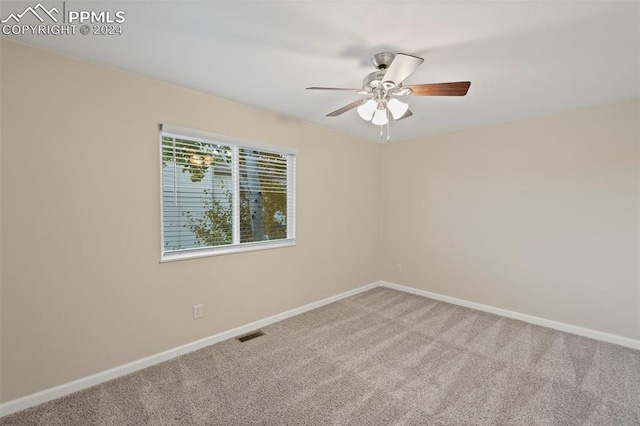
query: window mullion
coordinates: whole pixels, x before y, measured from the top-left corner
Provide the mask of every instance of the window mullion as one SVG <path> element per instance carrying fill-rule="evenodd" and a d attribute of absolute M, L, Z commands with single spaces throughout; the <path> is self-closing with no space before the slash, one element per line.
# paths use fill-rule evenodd
<path fill-rule="evenodd" d="M 291 155 L 287 155 L 287 169 L 286 173 L 287 185 L 287 196 L 286 200 L 287 204 L 287 215 L 286 220 L 287 228 L 286 230 L 288 239 L 295 239 L 295 230 L 296 226 L 295 221 L 295 196 L 296 192 L 295 187 L 295 158 Z"/>
<path fill-rule="evenodd" d="M 232 199 L 232 244 L 240 244 L 240 212 L 239 167 L 239 150 L 237 145 L 232 145 L 232 184 L 233 188 Z"/>

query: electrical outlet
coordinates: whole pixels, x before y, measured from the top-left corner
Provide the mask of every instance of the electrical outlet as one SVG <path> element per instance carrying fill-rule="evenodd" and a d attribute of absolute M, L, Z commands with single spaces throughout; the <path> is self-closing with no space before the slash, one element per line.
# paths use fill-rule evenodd
<path fill-rule="evenodd" d="M 397 265 L 396 263 L 396 272 L 401 273 L 402 273 L 402 265 L 398 263 Z"/>
<path fill-rule="evenodd" d="M 194 305 L 193 308 L 193 319 L 199 319 L 203 317 L 203 307 L 200 303 L 200 305 Z"/>

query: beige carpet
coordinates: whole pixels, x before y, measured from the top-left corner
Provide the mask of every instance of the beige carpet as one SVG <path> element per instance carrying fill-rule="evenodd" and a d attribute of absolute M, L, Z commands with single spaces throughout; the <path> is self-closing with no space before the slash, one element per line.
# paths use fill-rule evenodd
<path fill-rule="evenodd" d="M 640 425 L 640 351 L 633 350 L 384 288 L 378 288 L 264 328 L 266 335 L 244 343 L 229 340 L 136 373 L 1 419 L 0 425 L 193 425 L 386 425 Z"/>

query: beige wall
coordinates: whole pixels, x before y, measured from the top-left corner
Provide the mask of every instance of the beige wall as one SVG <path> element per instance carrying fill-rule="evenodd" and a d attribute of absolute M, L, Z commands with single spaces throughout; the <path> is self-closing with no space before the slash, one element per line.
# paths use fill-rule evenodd
<path fill-rule="evenodd" d="M 640 339 L 640 235 L 639 160 L 640 118 L 639 103 L 637 99 L 385 146 L 382 153 L 381 169 L 381 276 L 384 280 L 484 304 L 632 338 Z M 396 264 L 402 264 L 402 273 L 396 271 Z"/>
<path fill-rule="evenodd" d="M 379 275 L 378 164 L 380 146 L 263 111 L 151 80 L 2 40 L 1 49 L 2 162 L 1 166 L 2 200 L 1 401 L 6 401 L 144 357 L 376 281 Z M 163 122 L 297 149 L 297 247 L 285 248 L 159 264 L 160 241 L 158 124 Z M 192 321 L 192 304 L 204 304 L 204 319 Z M 357 197 L 344 185 L 359 189 Z"/>

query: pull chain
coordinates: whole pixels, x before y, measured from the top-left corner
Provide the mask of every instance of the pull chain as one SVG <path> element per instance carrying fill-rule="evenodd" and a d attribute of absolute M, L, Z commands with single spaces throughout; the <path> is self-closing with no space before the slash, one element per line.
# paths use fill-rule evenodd
<path fill-rule="evenodd" d="M 390 111 L 386 110 L 387 120 L 387 124 L 386 122 L 387 128 L 387 133 L 386 142 L 389 142 L 390 140 L 390 125 L 389 112 Z M 383 139 L 384 133 L 384 125 L 380 125 L 380 139 Z"/>
<path fill-rule="evenodd" d="M 386 142 L 388 143 L 390 139 L 390 120 L 388 120 L 387 125 L 387 135 Z"/>

